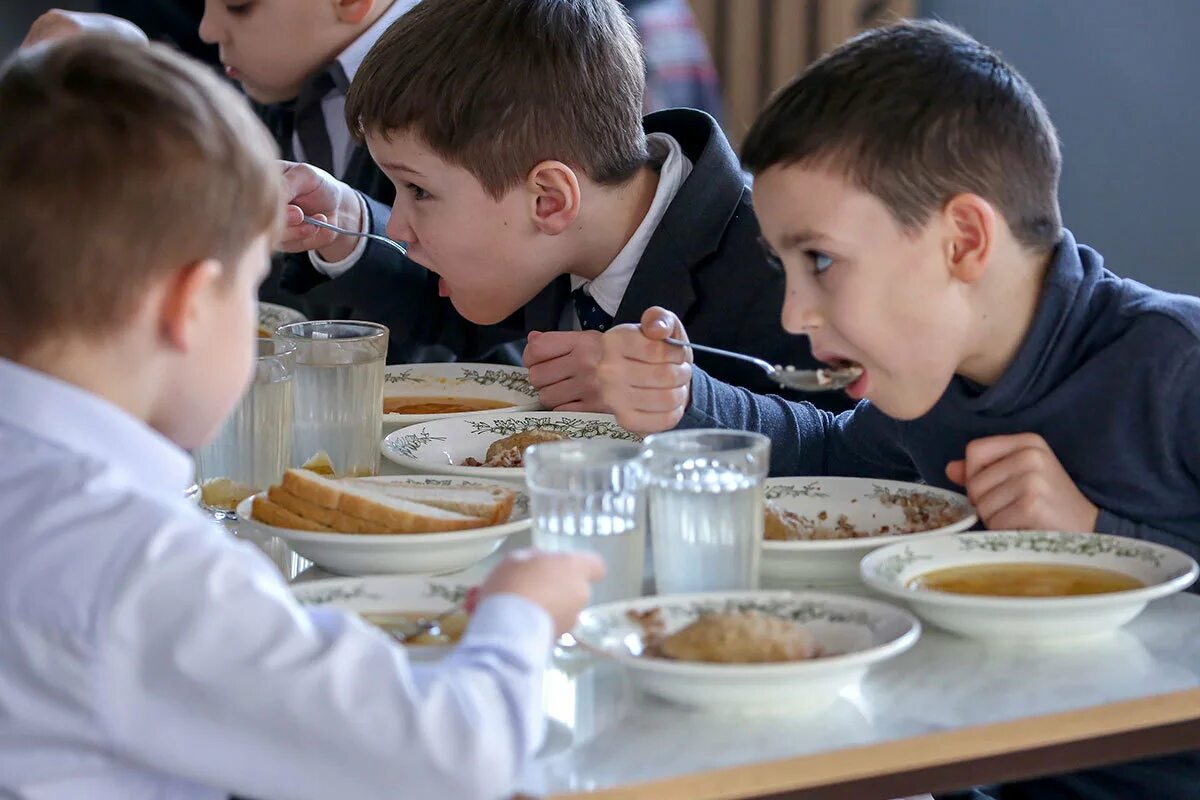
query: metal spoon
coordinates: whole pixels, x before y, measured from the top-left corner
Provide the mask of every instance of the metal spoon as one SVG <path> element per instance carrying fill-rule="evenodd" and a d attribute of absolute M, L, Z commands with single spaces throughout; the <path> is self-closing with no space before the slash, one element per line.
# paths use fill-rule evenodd
<path fill-rule="evenodd" d="M 424 634 L 438 635 L 441 631 L 441 623 L 450 617 L 465 610 L 465 601 L 432 617 L 418 619 L 412 626 L 406 626 L 402 629 L 391 625 L 380 626 L 397 642 L 403 644 Z"/>
<path fill-rule="evenodd" d="M 813 370 L 798 370 L 791 366 L 772 365 L 764 360 L 743 354 L 712 347 L 690 343 L 668 337 L 665 341 L 669 344 L 694 350 L 742 360 L 752 363 L 761 368 L 769 378 L 784 387 L 801 391 L 822 391 L 843 389 L 861 376 L 863 371 L 860 366 L 854 365 L 841 368 L 825 368 Z"/>
<path fill-rule="evenodd" d="M 306 223 L 344 235 L 365 238 L 375 240 L 385 244 L 395 249 L 403 255 L 407 255 L 407 247 L 404 243 L 395 241 L 380 235 L 349 230 L 334 225 L 326 222 L 320 221 L 306 215 L 302 219 Z"/>

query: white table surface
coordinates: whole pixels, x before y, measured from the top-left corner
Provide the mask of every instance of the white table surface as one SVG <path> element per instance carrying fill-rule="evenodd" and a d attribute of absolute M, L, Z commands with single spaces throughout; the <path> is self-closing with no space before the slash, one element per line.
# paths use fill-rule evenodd
<path fill-rule="evenodd" d="M 544 753 L 522 774 L 521 792 L 541 796 L 630 788 L 630 796 L 657 797 L 657 789 L 638 786 L 721 769 L 768 763 L 992 724 L 1200 688 L 1200 596 L 1185 593 L 1156 602 L 1126 627 L 1106 637 L 1054 645 L 1012 647 L 962 638 L 925 626 L 920 642 L 910 651 L 869 671 L 859 690 L 847 693 L 832 707 L 815 715 L 731 714 L 692 711 L 636 692 L 618 666 L 591 657 L 557 658 L 546 679 L 545 706 L 551 723 Z M 267 541 L 250 534 L 291 579 L 303 581 L 332 576 L 296 556 L 278 539 Z M 487 570 L 485 563 L 462 574 L 467 581 Z M 505 549 L 529 543 L 527 534 L 513 538 Z M 844 586 L 836 590 L 867 594 L 864 586 Z"/>

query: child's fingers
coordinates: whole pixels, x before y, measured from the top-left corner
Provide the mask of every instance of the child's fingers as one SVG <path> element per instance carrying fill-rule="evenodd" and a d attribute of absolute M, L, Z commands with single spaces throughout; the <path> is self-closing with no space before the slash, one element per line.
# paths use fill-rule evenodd
<path fill-rule="evenodd" d="M 644 312 L 642 316 L 640 326 L 642 334 L 651 340 L 660 340 L 670 337 L 687 341 L 686 333 L 680 321 L 672 312 L 660 307 L 651 307 Z"/>
<path fill-rule="evenodd" d="M 588 386 L 586 382 L 575 377 L 571 377 L 548 386 L 541 387 L 538 391 L 540 401 L 544 407 L 554 410 L 560 410 L 561 407 L 573 402 L 586 400 Z"/>
<path fill-rule="evenodd" d="M 575 376 L 577 369 L 576 360 L 568 355 L 529 365 L 529 382 L 540 392 L 546 388 Z"/>
<path fill-rule="evenodd" d="M 987 491 L 972 498 L 972 502 L 979 516 L 989 528 L 996 528 L 995 524 L 1005 510 L 1021 501 L 1023 492 L 1022 482 L 1017 478 L 1012 477 L 992 487 Z"/>
<path fill-rule="evenodd" d="M 1049 449 L 1041 436 L 1031 433 L 1016 434 L 991 436 L 970 441 L 966 449 L 966 476 L 969 482 L 973 475 L 993 463 L 1009 456 L 1016 451 L 1028 448 Z"/>
<path fill-rule="evenodd" d="M 615 410 L 615 415 L 619 425 L 629 431 L 642 435 L 647 435 L 673 429 L 679 423 L 684 411 L 683 407 L 673 411 L 650 413 L 640 412 L 629 410 Z"/>
<path fill-rule="evenodd" d="M 966 469 L 965 460 L 960 459 L 948 463 L 945 470 L 948 479 L 954 483 L 960 485 L 965 485 L 966 481 Z"/>
<path fill-rule="evenodd" d="M 968 473 L 965 485 L 968 498 L 978 507 L 980 499 L 999 486 L 1012 478 L 1021 471 L 1020 460 L 1010 457 L 1006 457 L 993 462 L 971 474 L 968 460 L 966 469 Z"/>
<path fill-rule="evenodd" d="M 630 361 L 625 364 L 626 382 L 630 387 L 655 390 L 686 388 L 690 386 L 692 375 L 692 366 L 687 363 L 649 363 Z"/>
<path fill-rule="evenodd" d="M 625 402 L 627 407 L 638 413 L 647 414 L 656 414 L 682 412 L 688 402 L 689 392 L 688 387 L 677 387 L 670 389 L 654 389 L 632 388 L 625 391 Z"/>
<path fill-rule="evenodd" d="M 570 353 L 579 341 L 580 332 L 572 331 L 548 331 L 529 338 L 523 354 L 523 358 L 526 367 L 532 370 L 535 366 L 561 357 Z"/>

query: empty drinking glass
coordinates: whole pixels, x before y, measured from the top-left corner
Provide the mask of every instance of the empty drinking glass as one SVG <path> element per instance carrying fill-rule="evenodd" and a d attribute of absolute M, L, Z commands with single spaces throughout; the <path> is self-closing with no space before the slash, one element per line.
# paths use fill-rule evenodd
<path fill-rule="evenodd" d="M 646 438 L 645 445 L 649 484 L 648 496 L 652 555 L 658 594 L 753 589 L 758 587 L 764 511 L 764 480 L 769 466 L 770 440 L 761 434 L 718 430 L 671 431 Z"/>
<path fill-rule="evenodd" d="M 322 451 L 329 456 L 335 473 L 340 476 L 374 475 L 378 471 L 382 425 L 383 378 L 389 331 L 387 327 L 373 323 L 353 321 L 311 321 L 282 326 L 275 331 L 275 338 L 294 344 L 296 348 L 295 392 L 295 418 L 292 460 L 298 466 Z"/>
<path fill-rule="evenodd" d="M 645 487 L 640 446 L 635 443 L 606 440 L 573 440 L 534 445 L 525 452 L 525 467 L 529 492 L 534 546 L 545 551 L 560 552 L 588 551 L 600 555 L 606 563 L 606 577 L 592 589 L 592 604 L 639 597 L 642 593 L 645 552 Z"/>
<path fill-rule="evenodd" d="M 259 337 L 255 341 L 256 353 L 252 379 L 243 396 L 212 441 L 194 453 L 202 504 L 220 518 L 235 518 L 234 509 L 241 499 L 278 481 L 290 463 L 292 450 L 293 389 L 296 349 L 293 344 Z"/>

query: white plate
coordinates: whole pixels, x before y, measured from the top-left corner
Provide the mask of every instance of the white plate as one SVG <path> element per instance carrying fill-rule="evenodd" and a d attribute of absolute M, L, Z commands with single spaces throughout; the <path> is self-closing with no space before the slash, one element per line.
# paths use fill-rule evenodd
<path fill-rule="evenodd" d="M 356 613 L 414 612 L 433 615 L 449 609 L 462 600 L 471 586 L 478 585 L 486 576 L 487 570 L 472 570 L 446 578 L 433 578 L 387 575 L 326 579 L 291 585 L 291 589 L 299 602 L 306 606 L 329 606 Z M 547 719 L 545 740 L 536 757 L 545 758 L 566 751 L 573 743 L 572 730 L 556 719 Z M 438 660 L 450 652 L 452 645 L 421 645 L 405 647 L 410 661 L 428 662 Z"/>
<path fill-rule="evenodd" d="M 906 651 L 919 639 L 920 622 L 908 612 L 879 601 L 819 592 L 759 592 L 666 595 L 598 605 L 583 612 L 573 634 L 581 644 L 612 658 L 625 667 L 636 686 L 649 693 L 689 706 L 745 711 L 810 712 L 828 707 L 845 690 L 857 685 L 870 666 Z M 667 635 L 693 622 L 701 613 L 753 609 L 797 621 L 812 635 L 819 648 L 836 654 L 804 661 L 770 664 L 714 664 L 641 657 L 642 627 L 627 616 L 628 611 L 658 608 L 664 611 Z"/>
<path fill-rule="evenodd" d="M 574 439 L 611 439 L 640 441 L 640 437 L 622 429 L 611 415 L 592 413 L 519 412 L 486 414 L 437 420 L 394 431 L 382 439 L 381 452 L 389 460 L 411 471 L 462 476 L 482 480 L 524 480 L 524 468 L 490 467 L 466 467 L 461 464 L 467 457 L 483 461 L 488 447 L 498 439 L 535 428 L 542 428 L 556 431 Z"/>
<path fill-rule="evenodd" d="M 862 578 L 870 588 L 906 602 L 924 620 L 950 631 L 979 638 L 1002 638 L 1024 640 L 1064 640 L 1110 632 L 1137 616 L 1149 601 L 1182 591 L 1195 581 L 1198 573 L 1197 562 L 1173 548 L 1134 539 L 1100 534 L 1035 531 L 996 531 L 927 538 L 895 544 L 869 554 L 861 563 Z M 912 579 L 931 570 L 987 563 L 1033 563 L 1090 566 L 1124 573 L 1145 582 L 1145 588 L 1102 594 L 1068 597 L 1024 598 L 964 595 L 907 587 Z"/>
<path fill-rule="evenodd" d="M 307 317 L 297 310 L 271 303 L 258 302 L 258 326 L 273 334 L 279 326 L 307 321 Z"/>
<path fill-rule="evenodd" d="M 392 429 L 434 420 L 503 412 L 536 410 L 540 408 L 537 392 L 528 381 L 528 370 L 514 366 L 466 363 L 439 363 L 433 364 L 395 365 L 386 368 L 384 379 L 384 397 L 413 397 L 417 398 L 448 397 L 494 401 L 511 404 L 511 408 L 444 414 L 411 414 L 385 413 L 382 418 L 385 428 Z"/>
<path fill-rule="evenodd" d="M 953 524 L 918 533 L 885 535 L 860 538 L 798 541 L 764 541 L 760 570 L 764 578 L 827 585 L 858 581 L 860 560 L 873 550 L 898 541 L 965 530 L 976 524 L 978 518 L 965 496 L 930 486 L 896 481 L 839 477 L 791 477 L 766 480 L 766 498 L 782 508 L 815 521 L 822 512 L 826 513 L 824 524 L 833 525 L 840 515 L 845 515 L 850 523 L 860 530 L 873 531 L 886 526 L 896 526 L 904 522 L 903 510 L 899 506 L 883 504 L 884 498 L 916 492 L 938 496 L 961 506 L 963 517 Z"/>
<path fill-rule="evenodd" d="M 448 610 L 463 599 L 473 583 L 463 577 L 433 578 L 405 575 L 379 575 L 356 578 L 341 578 L 320 580 L 292 585 L 291 589 L 299 602 L 307 606 L 330 606 L 358 613 L 413 612 L 432 615 Z M 440 658 L 452 648 L 448 645 L 423 645 L 406 648 L 412 659 L 421 660 Z"/>
<path fill-rule="evenodd" d="M 276 527 L 251 519 L 253 498 L 245 499 L 237 508 L 238 518 L 284 540 L 299 554 L 329 571 L 346 575 L 358 575 L 388 573 L 425 575 L 452 572 L 466 568 L 484 559 L 497 549 L 508 536 L 529 527 L 528 497 L 519 490 L 510 521 L 501 525 L 466 530 L 420 534 L 359 534 L 315 532 Z M 423 476 L 385 476 L 366 480 L 427 486 L 477 486 L 483 482 L 450 478 Z"/>

